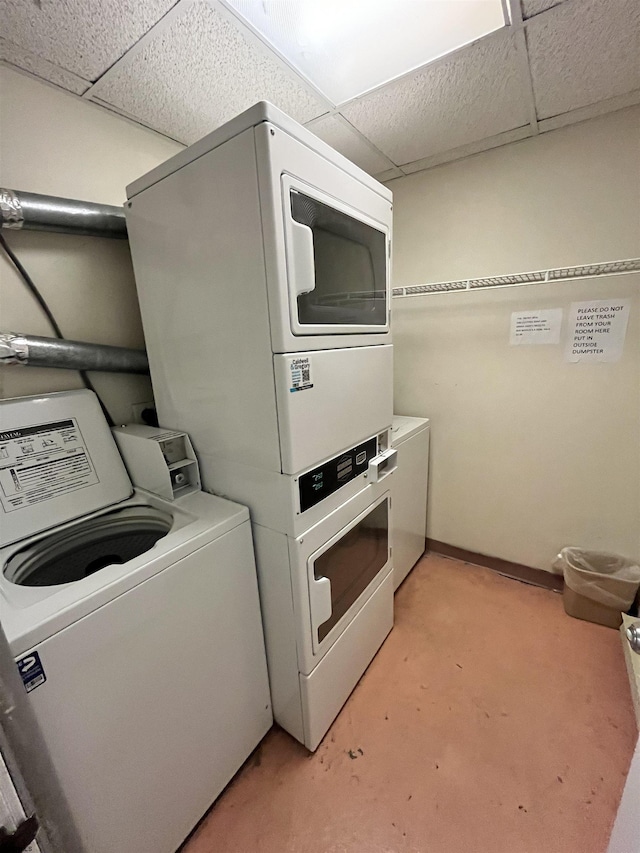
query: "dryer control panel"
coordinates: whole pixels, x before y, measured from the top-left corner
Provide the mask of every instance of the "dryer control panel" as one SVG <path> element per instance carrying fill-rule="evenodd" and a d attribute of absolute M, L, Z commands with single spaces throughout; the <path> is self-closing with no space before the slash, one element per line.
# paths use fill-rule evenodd
<path fill-rule="evenodd" d="M 346 451 L 299 477 L 300 512 L 304 512 L 314 506 L 368 469 L 369 463 L 378 453 L 378 438 L 374 437 Z"/>

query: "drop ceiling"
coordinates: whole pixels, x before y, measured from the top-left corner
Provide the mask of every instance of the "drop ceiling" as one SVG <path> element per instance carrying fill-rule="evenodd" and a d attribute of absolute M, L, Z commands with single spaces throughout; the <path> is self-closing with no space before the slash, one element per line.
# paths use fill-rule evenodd
<path fill-rule="evenodd" d="M 386 180 L 640 102 L 640 4 L 635 0 L 293 0 L 113 0 L 0 0 L 1 60 L 188 145 L 259 100 L 268 99 L 371 174 Z"/>

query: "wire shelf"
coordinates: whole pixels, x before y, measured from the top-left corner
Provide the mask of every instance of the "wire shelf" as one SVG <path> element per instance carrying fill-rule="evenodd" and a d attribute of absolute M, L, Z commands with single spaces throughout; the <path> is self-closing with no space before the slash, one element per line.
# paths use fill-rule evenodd
<path fill-rule="evenodd" d="M 530 285 L 534 284 L 593 278 L 604 276 L 621 275 L 640 272 L 640 258 L 617 261 L 521 273 L 499 276 L 441 282 L 392 288 L 392 297 L 406 297 L 434 293 L 469 291 L 483 289 Z"/>

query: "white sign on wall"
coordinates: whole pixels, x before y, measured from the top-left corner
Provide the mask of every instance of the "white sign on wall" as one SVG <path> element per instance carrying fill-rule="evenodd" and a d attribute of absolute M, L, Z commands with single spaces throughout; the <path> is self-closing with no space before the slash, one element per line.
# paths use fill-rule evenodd
<path fill-rule="evenodd" d="M 534 311 L 515 312 L 511 313 L 510 345 L 551 344 L 559 344 L 563 313 L 563 308 L 553 308 Z"/>
<path fill-rule="evenodd" d="M 568 333 L 564 359 L 569 362 L 615 362 L 621 358 L 630 310 L 630 299 L 614 299 L 612 300 L 594 300 L 587 302 L 572 303 L 569 314 Z"/>

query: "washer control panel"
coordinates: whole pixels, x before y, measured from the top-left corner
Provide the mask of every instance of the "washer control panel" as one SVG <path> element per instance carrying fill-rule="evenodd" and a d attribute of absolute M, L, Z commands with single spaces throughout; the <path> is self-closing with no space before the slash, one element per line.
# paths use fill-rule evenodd
<path fill-rule="evenodd" d="M 318 503 L 367 470 L 370 460 L 376 456 L 378 451 L 378 437 L 374 437 L 354 447 L 302 475 L 299 479 L 300 511 L 304 512 Z"/>

